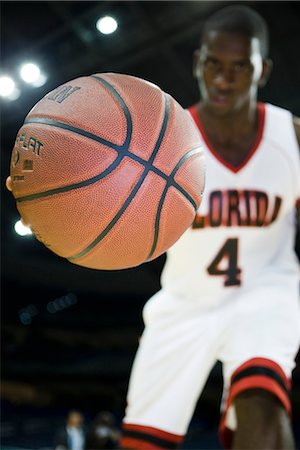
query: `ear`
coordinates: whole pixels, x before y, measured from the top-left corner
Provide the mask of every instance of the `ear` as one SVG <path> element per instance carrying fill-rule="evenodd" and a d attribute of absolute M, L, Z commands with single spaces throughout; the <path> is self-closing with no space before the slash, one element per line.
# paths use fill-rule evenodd
<path fill-rule="evenodd" d="M 273 63 L 271 59 L 266 59 L 264 60 L 263 61 L 263 67 L 262 72 L 258 85 L 260 88 L 265 86 L 269 78 L 273 67 Z"/>
<path fill-rule="evenodd" d="M 200 49 L 198 49 L 194 51 L 193 58 L 193 75 L 195 78 L 199 78 L 200 76 Z"/>

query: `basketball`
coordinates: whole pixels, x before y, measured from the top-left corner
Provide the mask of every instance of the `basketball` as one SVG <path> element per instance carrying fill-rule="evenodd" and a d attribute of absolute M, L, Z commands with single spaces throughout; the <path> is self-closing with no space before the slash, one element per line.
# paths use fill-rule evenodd
<path fill-rule="evenodd" d="M 12 191 L 19 212 L 38 240 L 54 253 L 77 265 L 100 270 L 113 270 L 134 267 L 158 257 L 174 244 L 192 223 L 201 200 L 205 182 L 205 164 L 197 128 L 189 114 L 176 100 L 156 85 L 138 77 L 115 73 L 100 73 L 74 79 L 58 87 L 43 97 L 28 113 L 17 135 L 11 158 L 10 172 L 12 184 Z"/>

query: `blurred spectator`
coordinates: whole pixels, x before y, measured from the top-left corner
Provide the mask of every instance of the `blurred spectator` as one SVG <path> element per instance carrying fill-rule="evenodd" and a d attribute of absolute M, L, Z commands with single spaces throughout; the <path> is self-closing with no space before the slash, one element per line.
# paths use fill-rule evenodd
<path fill-rule="evenodd" d="M 118 441 L 120 436 L 120 432 L 116 425 L 116 421 L 114 416 L 111 412 L 107 411 L 101 411 L 94 419 L 92 423 L 89 431 L 87 435 L 87 443 L 86 448 L 91 450 L 102 449 L 118 449 Z"/>
<path fill-rule="evenodd" d="M 54 446 L 55 450 L 83 450 L 87 447 L 85 445 L 86 439 L 86 431 L 84 425 L 84 417 L 82 413 L 76 410 L 71 410 L 68 414 L 65 426 L 59 430 L 55 438 Z"/>

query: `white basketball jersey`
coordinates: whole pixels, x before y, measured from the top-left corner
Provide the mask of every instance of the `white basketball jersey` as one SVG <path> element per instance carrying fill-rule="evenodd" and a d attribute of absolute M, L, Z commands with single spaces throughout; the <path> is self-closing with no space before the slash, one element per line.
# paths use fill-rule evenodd
<path fill-rule="evenodd" d="M 199 129 L 206 159 L 206 184 L 203 199 L 194 223 L 168 251 L 166 263 L 162 273 L 161 282 L 163 288 L 184 299 L 203 303 L 203 306 L 213 306 L 237 294 L 241 290 L 268 283 L 280 283 L 280 277 L 288 276 L 297 283 L 299 279 L 299 264 L 294 250 L 295 240 L 295 205 L 300 196 L 300 165 L 299 150 L 293 125 L 291 112 L 270 104 L 258 104 L 260 122 L 256 142 L 247 159 L 238 167 L 232 167 L 220 158 L 209 143 L 204 133 L 194 106 L 189 110 Z"/>

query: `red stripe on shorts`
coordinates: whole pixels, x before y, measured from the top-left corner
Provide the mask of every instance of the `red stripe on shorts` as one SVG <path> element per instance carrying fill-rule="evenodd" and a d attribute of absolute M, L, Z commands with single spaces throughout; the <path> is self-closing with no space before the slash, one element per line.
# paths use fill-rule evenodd
<path fill-rule="evenodd" d="M 131 448 L 144 450 L 167 449 L 175 449 L 183 440 L 184 436 L 174 434 L 152 427 L 133 424 L 123 423 L 123 432 L 121 440 L 120 439 L 121 448 Z"/>
<path fill-rule="evenodd" d="M 253 375 L 248 377 L 233 384 L 228 399 L 227 410 L 233 400 L 240 392 L 255 388 L 261 388 L 268 391 L 273 393 L 281 402 L 290 415 L 291 409 L 290 400 L 288 396 L 284 390 L 278 384 L 275 380 L 273 380 L 266 376 L 257 375 Z"/>
<path fill-rule="evenodd" d="M 126 449 L 148 450 L 161 450 L 164 448 L 150 443 L 149 442 L 138 439 L 126 437 L 123 437 L 120 442 L 120 448 L 125 450 Z"/>
<path fill-rule="evenodd" d="M 282 379 L 284 381 L 288 388 L 290 388 L 291 383 L 280 366 L 276 363 L 274 361 L 264 358 L 252 358 L 244 363 L 236 369 L 233 373 L 231 377 L 231 380 L 239 373 L 245 369 L 254 366 L 259 366 L 268 368 L 272 370 L 278 374 Z"/>

